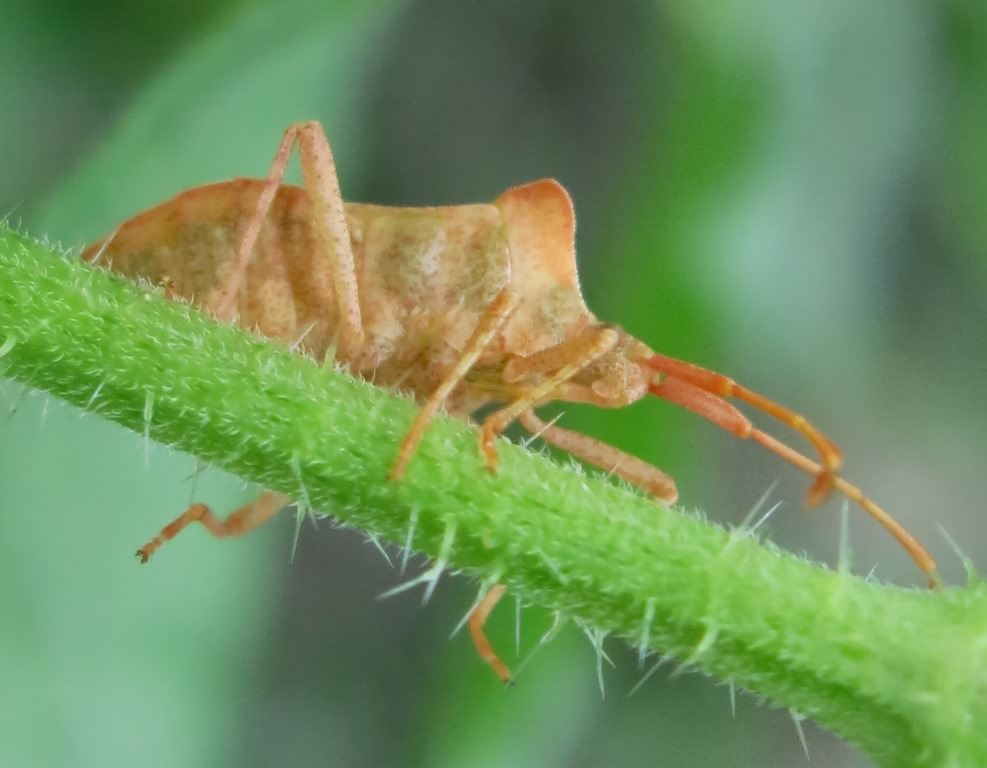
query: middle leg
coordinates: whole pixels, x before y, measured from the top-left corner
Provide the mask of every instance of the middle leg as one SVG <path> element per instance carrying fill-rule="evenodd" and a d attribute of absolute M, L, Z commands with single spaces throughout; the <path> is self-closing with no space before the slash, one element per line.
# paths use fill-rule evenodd
<path fill-rule="evenodd" d="M 429 424 L 455 387 L 461 383 L 499 330 L 503 328 L 518 306 L 520 296 L 509 286 L 501 291 L 486 310 L 466 344 L 458 362 L 448 373 L 425 404 L 419 410 L 400 447 L 399 452 L 389 476 L 390 480 L 398 480 L 404 473 L 408 463 Z"/>

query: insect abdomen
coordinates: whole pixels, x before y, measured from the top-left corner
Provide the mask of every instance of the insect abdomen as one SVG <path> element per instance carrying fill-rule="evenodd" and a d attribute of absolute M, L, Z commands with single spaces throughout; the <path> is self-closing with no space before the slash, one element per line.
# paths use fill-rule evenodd
<path fill-rule="evenodd" d="M 114 234 L 89 246 L 81 257 L 135 279 L 145 279 L 207 311 L 214 308 L 263 185 L 262 180 L 238 179 L 194 188 L 125 222 Z M 302 340 L 302 349 L 318 358 L 324 355 L 339 319 L 328 267 L 320 256 L 311 229 L 308 197 L 302 188 L 282 184 L 278 190 L 251 257 L 234 306 L 240 325 L 289 344 Z"/>

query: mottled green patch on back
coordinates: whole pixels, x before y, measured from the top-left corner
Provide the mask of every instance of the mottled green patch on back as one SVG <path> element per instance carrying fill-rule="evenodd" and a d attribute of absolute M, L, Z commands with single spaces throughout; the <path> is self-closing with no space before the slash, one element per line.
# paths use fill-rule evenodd
<path fill-rule="evenodd" d="M 510 267 L 507 236 L 499 222 L 496 226 L 479 229 L 475 232 L 464 250 L 464 275 L 465 281 L 462 299 L 464 306 L 471 308 L 482 308 L 490 304 L 506 283 Z"/>
<path fill-rule="evenodd" d="M 378 206 L 346 204 L 360 291 L 360 302 L 367 342 L 368 363 L 386 368 L 387 360 L 413 361 L 426 356 L 441 369 L 458 354 L 491 301 L 510 279 L 510 257 L 498 210 L 489 205 L 419 208 L 394 208 Z"/>
<path fill-rule="evenodd" d="M 390 297 L 399 304 L 422 311 L 442 313 L 455 306 L 479 307 L 488 303 L 508 279 L 510 266 L 506 237 L 500 228 L 499 213 L 493 206 L 481 205 L 423 208 L 394 208 L 349 205 L 346 212 L 361 221 L 362 237 L 353 245 L 362 251 L 361 284 L 363 292 Z"/>

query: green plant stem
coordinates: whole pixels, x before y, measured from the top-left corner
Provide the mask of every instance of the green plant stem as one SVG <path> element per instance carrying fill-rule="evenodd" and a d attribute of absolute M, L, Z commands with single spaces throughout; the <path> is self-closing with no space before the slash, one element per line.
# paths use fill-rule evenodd
<path fill-rule="evenodd" d="M 270 488 L 281 491 L 370 534 L 425 554 L 442 566 L 466 571 L 486 583 L 503 582 L 526 600 L 581 620 L 768 698 L 816 721 L 859 746 L 881 766 L 987 765 L 987 591 L 982 583 L 934 592 L 886 587 L 819 567 L 759 542 L 743 530 L 729 531 L 506 442 L 499 444 L 500 469 L 491 477 L 477 454 L 476 431 L 450 418 L 436 419 L 400 483 L 384 480 L 415 410 L 415 403 L 229 326 L 99 270 L 77 263 L 0 225 L 0 364 L 7 375 Z"/>

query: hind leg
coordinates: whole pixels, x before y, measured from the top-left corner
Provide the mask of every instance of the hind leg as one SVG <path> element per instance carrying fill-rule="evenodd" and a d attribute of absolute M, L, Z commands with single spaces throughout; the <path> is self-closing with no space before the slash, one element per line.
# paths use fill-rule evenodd
<path fill-rule="evenodd" d="M 333 155 L 321 124 L 313 120 L 292 124 L 286 129 L 260 195 L 254 212 L 248 222 L 230 271 L 212 310 L 216 317 L 223 320 L 232 319 L 250 258 L 284 175 L 289 160 L 296 144 L 299 148 L 304 187 L 311 202 L 313 231 L 317 239 L 319 255 L 332 280 L 333 290 L 339 309 L 339 322 L 336 358 L 347 364 L 357 361 L 362 350 L 364 335 L 360 310 L 354 257 Z"/>
<path fill-rule="evenodd" d="M 224 518 L 218 518 L 206 504 L 193 503 L 185 512 L 170 523 L 155 537 L 136 552 L 141 562 L 145 563 L 164 542 L 170 540 L 191 523 L 198 521 L 214 536 L 218 538 L 244 534 L 267 521 L 293 501 L 285 495 L 265 490 L 260 496 L 235 510 Z"/>

